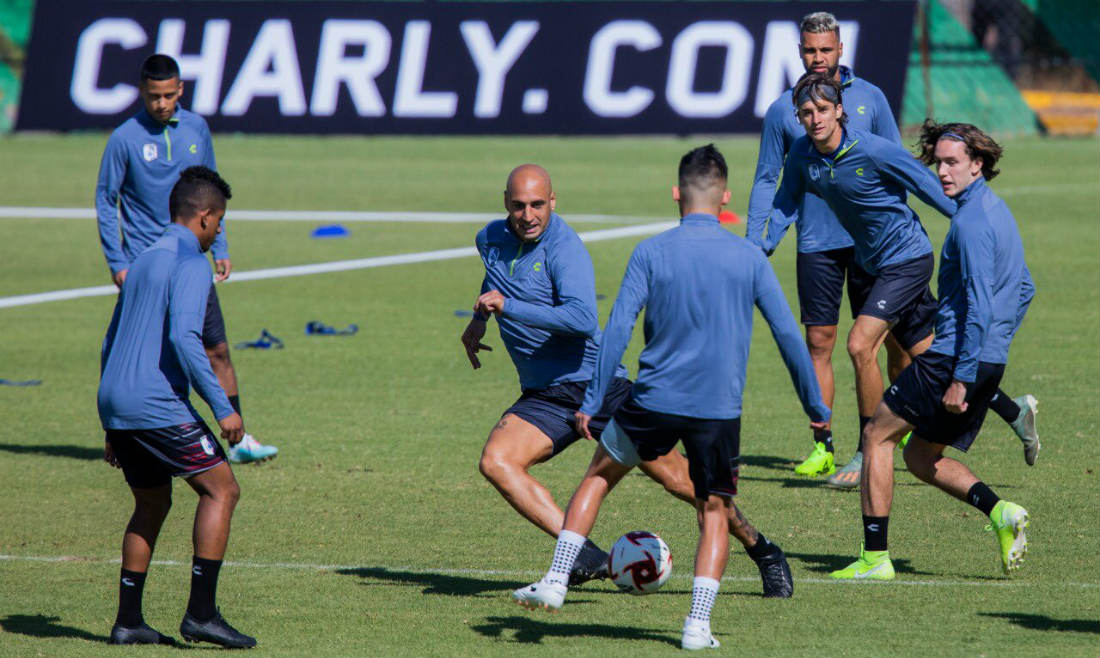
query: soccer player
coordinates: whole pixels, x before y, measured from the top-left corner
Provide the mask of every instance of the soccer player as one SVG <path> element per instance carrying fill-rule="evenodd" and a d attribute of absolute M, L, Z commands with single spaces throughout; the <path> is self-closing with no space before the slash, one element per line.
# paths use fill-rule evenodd
<path fill-rule="evenodd" d="M 981 428 L 990 401 L 997 390 L 1006 364 L 1010 343 L 1021 323 L 1034 294 L 1017 225 L 1009 209 L 987 184 L 1000 172 L 995 167 L 1003 151 L 999 145 L 972 124 L 938 124 L 929 120 L 924 123 L 920 140 L 923 161 L 935 165 L 944 193 L 959 203 L 942 249 L 938 279 L 939 295 L 935 340 L 890 387 L 863 434 L 865 457 L 861 492 L 864 538 L 858 561 L 830 575 L 836 579 L 892 580 L 895 574 L 888 552 L 887 535 L 893 488 L 893 448 L 905 432 L 913 431 L 903 455 L 909 470 L 917 477 L 988 514 L 998 538 L 1002 568 L 1006 574 L 1019 568 L 1026 550 L 1027 511 L 1017 504 L 1001 499 L 965 465 L 942 454 L 948 445 L 966 453 Z"/>
<path fill-rule="evenodd" d="M 686 650 L 718 647 L 709 629 L 710 613 L 728 557 L 730 517 L 735 513 L 740 437 L 741 400 L 752 329 L 753 305 L 758 306 L 769 324 L 813 428 L 824 428 L 830 413 L 821 398 L 812 363 L 775 276 L 766 258 L 755 246 L 721 228 L 716 215 L 729 200 L 726 161 L 712 144 L 694 149 L 680 160 L 678 185 L 672 190 L 682 217 L 680 226 L 640 243 L 632 255 L 604 334 L 595 372 L 576 417 L 578 429 L 588 438 L 606 392 L 611 388 L 638 315 L 644 307 L 646 344 L 639 358 L 639 376 L 628 397 L 603 433 L 592 464 L 570 502 L 549 571 L 540 581 L 515 591 L 512 596 L 526 607 L 556 609 L 564 603 L 571 568 L 593 526 L 602 500 L 631 468 L 670 454 L 681 439 L 686 447 L 700 529 L 691 608 L 683 628 L 682 645 Z M 757 532 L 757 542 L 748 552 L 765 554 L 779 549 Z"/>
<path fill-rule="evenodd" d="M 489 435 L 479 463 L 480 471 L 518 512 L 546 533 L 558 537 L 564 516 L 547 489 L 528 472 L 531 467 L 551 458 L 580 438 L 573 422 L 593 372 L 599 340 L 594 273 L 588 253 L 575 232 L 553 211 L 557 200 L 547 171 L 535 165 L 523 165 L 510 172 L 504 198 L 508 219 L 490 223 L 478 235 L 476 243 L 485 266 L 482 293 L 475 303 L 475 315 L 460 338 L 474 369 L 481 367 L 477 352 L 491 349 L 482 342 L 490 315 L 496 315 L 501 335 L 519 374 L 523 394 L 505 413 Z M 789 597 L 793 591 L 789 567 L 781 549 L 764 550 L 755 530 L 734 508 L 730 520 L 730 530 L 756 559 L 766 597 Z M 693 505 L 695 499 L 686 461 L 680 453 L 674 452 L 642 465 L 642 470 L 671 494 Z M 571 573 L 571 585 L 607 577 L 607 554 L 590 541 L 586 541 Z M 589 437 L 597 436 L 631 389 L 621 364 L 603 397 L 605 403 L 592 420 Z M 761 544 L 755 554 L 749 547 Z"/>
<path fill-rule="evenodd" d="M 801 320 L 824 400 L 832 409 L 835 389 L 832 362 L 843 290 L 846 282 L 853 314 L 859 310 L 856 300 L 865 296 L 872 277 L 861 269 L 854 259 L 854 243 L 825 201 L 814 195 L 804 195 L 798 215 L 797 280 Z M 815 12 L 801 20 L 799 50 L 806 72 L 827 75 L 842 87 L 846 106 L 856 110 L 848 114 L 849 126 L 900 144 L 901 136 L 885 96 L 878 87 L 854 75 L 848 67 L 839 64 L 843 51 L 838 21 L 830 12 Z M 749 200 L 746 238 L 761 243 L 783 162 L 793 143 L 806 133 L 792 109 L 792 90 L 788 90 L 769 106 L 764 121 L 755 176 Z M 855 456 L 835 474 L 834 439 L 830 427 L 813 435 L 814 449 L 794 471 L 803 476 L 829 475 L 830 485 L 857 486 L 862 462 L 858 439 Z M 909 358 L 892 334 L 887 334 L 888 372 L 892 381 L 909 362 Z M 860 411 L 860 431 L 869 418 Z"/>
<path fill-rule="evenodd" d="M 203 118 L 179 106 L 183 88 L 177 63 L 170 56 L 155 54 L 145 60 L 141 68 L 139 90 L 144 108 L 111 133 L 102 158 L 96 192 L 96 207 L 101 245 L 115 284 L 120 288 L 128 275 L 131 263 L 151 244 L 160 237 L 170 222 L 168 197 L 181 172 L 189 166 L 201 165 L 217 170 L 209 130 Z M 241 412 L 237 378 L 228 347 L 224 320 L 216 291 L 212 282 L 203 327 L 203 344 L 215 374 L 236 412 Z M 243 440 L 230 448 L 229 459 L 234 462 L 259 462 L 275 457 L 279 449 L 259 442 L 247 433 Z M 215 281 L 224 281 L 230 276 L 232 265 L 223 231 L 214 242 L 212 250 L 216 272 Z"/>
<path fill-rule="evenodd" d="M 201 165 L 185 169 L 169 195 L 171 223 L 140 256 L 130 262 L 103 345 L 97 410 L 106 433 L 105 460 L 121 469 L 134 497 L 135 507 L 124 534 L 118 614 L 108 641 L 113 644 L 174 644 L 172 640 L 145 624 L 141 610 L 143 590 L 156 539 L 171 506 L 172 476 L 183 477 L 199 496 L 194 525 L 191 594 L 179 631 L 185 639 L 239 648 L 255 647 L 256 640 L 237 631 L 225 621 L 215 604 L 217 582 L 240 489 L 219 442 L 189 402 L 189 388 L 193 385 L 212 410 L 224 437 L 232 446 L 244 436 L 244 424 L 217 380 L 202 346 L 201 338 L 210 287 L 211 269 L 203 255 L 216 240 L 231 192 L 229 186 L 215 172 Z"/>

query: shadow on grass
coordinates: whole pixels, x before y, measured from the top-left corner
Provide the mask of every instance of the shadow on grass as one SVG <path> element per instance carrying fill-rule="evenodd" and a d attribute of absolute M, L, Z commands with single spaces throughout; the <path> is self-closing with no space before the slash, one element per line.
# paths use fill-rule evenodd
<path fill-rule="evenodd" d="M 514 636 L 511 641 L 528 644 L 539 644 L 545 637 L 566 638 L 592 637 L 621 640 L 647 640 L 669 644 L 679 649 L 680 645 L 680 637 L 674 637 L 667 631 L 630 626 L 584 623 L 579 624 L 567 623 L 552 623 L 524 616 L 511 616 L 507 617 L 487 617 L 486 623 L 471 626 L 472 630 L 486 637 L 501 638 L 506 631 L 514 631 Z"/>
<path fill-rule="evenodd" d="M 1100 621 L 1093 619 L 1079 619 L 1061 620 L 1042 615 L 1022 613 L 996 613 L 978 612 L 982 616 L 1005 619 L 1012 623 L 1025 628 L 1033 630 L 1089 633 L 1100 634 Z"/>
<path fill-rule="evenodd" d="M 100 642 L 107 642 L 109 638 L 105 635 L 97 635 L 81 629 L 56 623 L 61 620 L 58 616 L 12 614 L 0 619 L 0 627 L 4 632 L 25 635 L 40 638 L 72 638 Z"/>
<path fill-rule="evenodd" d="M 807 570 L 817 573 L 828 573 L 846 567 L 854 561 L 855 555 L 816 554 L 787 552 L 787 556 L 800 561 L 806 565 Z M 895 558 L 891 560 L 896 573 L 915 575 L 935 575 L 931 572 L 918 571 L 911 566 L 910 560 Z"/>
<path fill-rule="evenodd" d="M 103 460 L 104 452 L 103 447 L 94 448 L 72 445 L 24 445 L 0 443 L 0 451 L 18 454 L 41 455 L 55 457 L 63 457 L 88 460 Z"/>
<path fill-rule="evenodd" d="M 382 567 L 360 567 L 336 570 L 339 574 L 357 576 L 361 578 L 415 586 L 425 586 L 421 593 L 432 594 L 467 596 L 474 596 L 489 592 L 511 591 L 526 584 L 518 581 L 509 582 L 459 575 L 393 570 Z M 374 583 L 361 583 L 368 586 Z"/>

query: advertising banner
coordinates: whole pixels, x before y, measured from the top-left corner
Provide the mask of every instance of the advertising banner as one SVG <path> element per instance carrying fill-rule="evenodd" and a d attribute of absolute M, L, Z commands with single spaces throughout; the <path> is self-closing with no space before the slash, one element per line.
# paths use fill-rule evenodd
<path fill-rule="evenodd" d="M 160 51 L 178 59 L 185 86 L 183 105 L 205 116 L 216 132 L 390 134 L 663 134 L 758 132 L 766 107 L 803 73 L 798 50 L 798 20 L 815 6 L 802 2 L 182 2 L 37 0 L 17 126 L 21 130 L 111 129 L 142 107 L 137 86 L 140 64 L 147 55 Z M 897 115 L 909 56 L 914 4 L 913 0 L 873 0 L 838 4 L 844 62 L 883 90 Z"/>

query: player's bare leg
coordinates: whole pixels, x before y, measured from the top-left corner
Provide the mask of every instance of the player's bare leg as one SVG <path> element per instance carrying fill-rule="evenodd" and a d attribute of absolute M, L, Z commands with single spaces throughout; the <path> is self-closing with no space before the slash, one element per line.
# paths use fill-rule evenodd
<path fill-rule="evenodd" d="M 828 408 L 832 409 L 835 389 L 832 361 L 832 357 L 837 335 L 837 327 L 833 325 L 809 325 L 805 327 L 806 335 L 806 344 L 812 360 L 817 380 L 822 393 L 822 398 Z M 804 476 L 831 475 L 835 470 L 835 457 L 832 433 L 830 427 L 820 430 L 815 430 L 813 436 L 814 448 L 810 455 L 795 468 L 795 473 Z"/>
<path fill-rule="evenodd" d="M 564 515 L 548 490 L 528 473 L 531 467 L 550 458 L 553 453 L 553 443 L 549 437 L 532 424 L 512 414 L 507 414 L 497 424 L 490 433 L 479 462 L 479 471 L 501 494 L 514 509 L 536 526 L 553 537 L 557 537 L 562 527 Z"/>
<path fill-rule="evenodd" d="M 885 345 L 887 354 L 887 375 L 890 382 L 894 382 L 904 369 L 908 367 L 912 361 L 912 357 L 916 356 L 919 352 L 912 355 L 903 348 L 892 334 L 888 333 L 885 341 Z M 917 349 L 920 343 L 913 349 Z"/>
<path fill-rule="evenodd" d="M 894 465 L 893 452 L 901 438 L 912 429 L 911 425 L 891 411 L 881 400 L 878 409 L 864 430 L 862 439 L 864 453 L 861 492 L 861 506 L 864 516 L 887 517 L 891 511 L 894 480 Z"/>
<path fill-rule="evenodd" d="M 145 624 L 142 612 L 142 602 L 145 580 L 157 538 L 171 506 L 171 483 L 160 487 L 131 489 L 135 500 L 135 508 L 126 529 L 122 545 L 122 562 L 120 578 L 118 614 L 108 640 L 109 644 L 155 644 L 174 645 L 175 641 Z"/>
<path fill-rule="evenodd" d="M 852 327 L 848 336 L 847 347 L 855 372 L 858 411 L 861 416 L 872 417 L 881 401 L 883 390 L 883 382 L 877 356 L 889 330 L 889 325 L 885 320 L 867 315 L 859 315 Z"/>
<path fill-rule="evenodd" d="M 732 501 L 729 497 L 712 494 L 705 500 L 697 500 L 696 505 L 700 529 L 700 536 L 696 554 L 691 608 L 684 622 L 681 645 L 683 649 L 692 650 L 718 647 L 719 643 L 713 637 L 710 630 L 710 613 L 718 593 L 719 583 L 726 566 L 729 550 L 728 527 Z"/>

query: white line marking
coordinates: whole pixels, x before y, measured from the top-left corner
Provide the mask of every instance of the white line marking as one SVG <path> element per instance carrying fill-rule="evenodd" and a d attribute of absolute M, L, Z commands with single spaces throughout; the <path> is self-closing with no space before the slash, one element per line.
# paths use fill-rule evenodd
<path fill-rule="evenodd" d="M 476 255 L 475 247 L 457 248 L 314 264 L 235 272 L 226 283 L 231 282 L 302 276 L 316 274 L 461 258 Z M 107 285 L 4 297 L 0 297 L 0 308 L 5 308 L 87 297 L 111 295 L 118 293 L 114 285 Z M 618 228 L 582 232 L 578 234 L 583 242 L 595 242 L 626 237 L 655 234 L 676 226 L 677 222 L 659 222 Z"/>
<path fill-rule="evenodd" d="M 544 575 L 543 571 L 464 569 L 426 569 L 407 566 L 322 564 L 316 563 L 225 561 L 226 566 L 251 569 L 274 569 L 316 571 L 331 571 L 380 570 L 428 575 L 469 576 L 495 576 L 533 578 Z M 1015 581 L 899 580 L 869 583 L 850 581 L 839 581 L 823 578 L 797 578 L 798 583 L 867 586 L 871 587 L 886 586 L 984 587 L 998 587 L 1003 588 L 1049 586 L 1091 588 L 1100 588 L 1100 583 L 1069 582 L 1061 581 L 1037 582 L 1032 581 L 1022 582 Z M 30 556 L 0 555 L 0 561 L 52 563 L 95 564 L 118 564 L 122 561 L 118 558 L 107 559 L 72 556 Z M 728 582 L 759 582 L 759 576 L 725 576 L 722 580 Z M 191 563 L 178 560 L 153 560 L 152 564 L 164 566 L 185 566 Z M 694 577 L 690 574 L 673 574 L 672 579 L 687 581 Z"/>
<path fill-rule="evenodd" d="M 501 218 L 500 213 L 416 212 L 360 211 L 328 211 L 312 210 L 290 211 L 266 210 L 243 210 L 231 209 L 227 216 L 228 221 L 358 222 L 439 223 L 485 223 Z M 70 219 L 87 220 L 97 218 L 93 208 L 75 208 L 0 206 L 0 218 L 17 219 Z M 571 223 L 610 223 L 621 224 L 659 221 L 663 218 L 595 214 L 570 214 L 567 219 Z"/>

